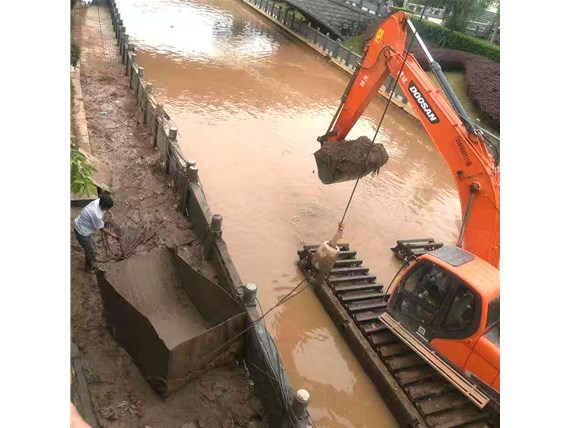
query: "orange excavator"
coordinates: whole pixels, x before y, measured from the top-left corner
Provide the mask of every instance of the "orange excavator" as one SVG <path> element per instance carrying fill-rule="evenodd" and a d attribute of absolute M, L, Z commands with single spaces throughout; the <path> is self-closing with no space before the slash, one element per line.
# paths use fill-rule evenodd
<path fill-rule="evenodd" d="M 326 134 L 318 138 L 321 144 L 335 142 L 340 145 L 388 76 L 392 76 L 406 95 L 417 116 L 452 173 L 461 202 L 462 225 L 456 246 L 444 246 L 407 261 L 411 264 L 397 277 L 386 311 L 380 318 L 397 336 L 450 382 L 482 409 L 492 400 L 498 406 L 500 386 L 499 308 L 500 298 L 499 263 L 500 216 L 499 203 L 500 178 L 498 146 L 487 133 L 471 121 L 447 81 L 438 63 L 434 61 L 406 13 L 398 12 L 385 19 L 367 46 L 361 63 L 354 72 Z M 407 37 L 415 38 L 426 55 L 443 90 L 438 89 L 405 46 Z"/>

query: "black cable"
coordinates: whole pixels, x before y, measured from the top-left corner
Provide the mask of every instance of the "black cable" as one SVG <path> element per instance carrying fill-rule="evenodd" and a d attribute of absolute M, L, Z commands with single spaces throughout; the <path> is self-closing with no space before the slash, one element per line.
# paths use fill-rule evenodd
<path fill-rule="evenodd" d="M 277 371 L 278 379 L 277 379 L 257 366 L 255 366 L 259 371 L 278 384 L 281 394 L 283 405 L 290 410 L 291 404 L 288 396 L 286 396 L 288 388 L 285 388 L 285 380 L 283 376 L 284 372 L 278 369 L 279 365 L 283 366 L 280 358 L 277 362 L 278 364 Z M 303 280 L 286 296 L 279 301 L 279 304 L 283 304 L 303 292 L 308 287 L 308 283 L 300 290 L 293 294 L 293 293 L 305 280 Z M 288 418 L 293 426 L 299 426 L 298 417 L 289 411 L 288 414 Z M 259 341 L 266 354 L 269 355 L 268 351 L 263 340 Z M 256 302 L 259 304 L 263 319 L 265 315 L 259 301 L 256 296 Z M 309 413 L 309 417 L 312 425 L 315 428 L 317 427 Z M 295 420 L 291 419 L 292 414 Z M 265 326 L 265 321 L 262 322 Z"/>
<path fill-rule="evenodd" d="M 293 427 L 299 426 L 298 419 L 290 410 L 291 404 L 288 396 L 287 395 L 289 389 L 285 387 L 285 380 L 283 376 L 284 372 L 278 368 L 283 365 L 277 353 L 277 361 L 276 373 L 278 377 L 277 379 L 253 363 L 253 366 L 261 373 L 278 384 L 283 405 L 287 410 L 287 416 Z M 279 302 L 277 306 L 283 304 L 289 300 L 290 300 L 305 290 L 307 285 L 297 292 L 298 293 L 293 294 L 296 289 L 307 280 L 303 280 L 289 293 L 283 298 Z M 270 356 L 270 354 L 266 346 L 264 340 L 260 340 L 260 343 L 265 353 Z M 260 303 L 256 296 L 255 300 L 259 304 L 262 316 L 259 320 L 264 319 L 265 315 Z M 267 331 L 267 327 L 264 320 L 263 323 L 265 327 L 265 331 Z M 295 420 L 291 419 L 293 415 Z M 276 348 L 275 344 L 272 345 Z"/>
<path fill-rule="evenodd" d="M 252 324 L 225 342 L 219 347 L 213 351 L 207 354 L 198 361 L 197 364 L 201 364 L 203 360 L 208 359 L 213 355 L 221 350 L 229 344 L 240 336 L 248 331 L 259 323 L 272 311 L 289 299 L 296 296 L 306 289 L 306 287 L 304 288 L 298 293 L 292 296 L 291 296 L 303 283 L 307 281 L 305 278 L 300 283 L 283 298 L 279 301 L 271 308 L 264 314 L 256 320 L 252 322 Z M 181 381 L 186 379 L 194 374 L 194 371 L 189 373 L 185 376 L 173 381 Z"/>
<path fill-rule="evenodd" d="M 372 69 L 377 65 L 384 50 L 389 49 L 389 46 L 384 46 L 379 53 L 374 64 L 372 66 L 368 67 L 364 67 L 363 63 L 362 65 L 361 63 L 361 69 L 368 70 Z"/>
<path fill-rule="evenodd" d="M 387 289 L 386 289 L 384 295 L 385 293 L 386 298 L 388 298 L 389 294 L 389 292 L 395 280 L 401 272 L 405 267 L 409 266 L 409 263 L 406 259 L 398 271 L 394 276 Z"/>
<path fill-rule="evenodd" d="M 410 50 L 416 38 L 417 29 L 414 26 L 414 31 L 413 35 L 405 52 L 405 56 L 398 74 L 395 81 L 395 84 L 392 89 L 387 103 L 381 118 L 376 129 L 372 142 L 368 150 L 367 155 L 363 164 L 362 170 L 358 177 L 354 186 L 340 222 L 341 225 L 343 223 L 349 207 L 353 198 L 355 191 L 362 176 L 365 170 L 366 164 L 372 149 L 374 145 L 374 142 L 377 136 L 381 125 L 384 119 L 388 109 L 391 103 L 392 98 L 396 88 L 407 59 Z M 423 18 L 428 6 L 426 5 L 422 11 L 419 21 L 420 23 Z"/>

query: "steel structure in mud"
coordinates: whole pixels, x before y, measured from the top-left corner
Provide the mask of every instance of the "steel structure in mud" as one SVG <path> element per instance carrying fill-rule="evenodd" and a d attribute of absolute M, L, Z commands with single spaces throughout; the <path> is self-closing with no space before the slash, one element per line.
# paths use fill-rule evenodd
<path fill-rule="evenodd" d="M 95 0 L 93 4 L 108 7 L 117 43 L 117 50 L 129 81 L 129 88 L 133 90 L 137 108 L 141 118 L 152 136 L 152 143 L 161 155 L 161 163 L 165 172 L 173 180 L 173 188 L 179 199 L 181 212 L 192 219 L 192 228 L 203 248 L 203 258 L 212 264 L 216 272 L 218 284 L 235 300 L 239 301 L 244 283 L 239 276 L 231 258 L 225 242 L 222 237 L 221 216 L 212 214 L 200 183 L 196 162 L 188 161 L 182 154 L 177 140 L 178 130 L 152 92 L 152 87 L 146 79 L 143 67 L 138 64 L 134 46 L 129 39 L 115 0 Z M 306 407 L 293 410 L 294 394 L 275 345 L 264 324 L 259 322 L 263 317 L 258 313 L 257 308 L 244 306 L 248 316 L 246 329 L 241 332 L 245 337 L 245 360 L 255 391 L 261 402 L 270 426 L 285 428 L 291 427 L 300 428 L 312 426 L 311 417 Z"/>
<path fill-rule="evenodd" d="M 383 285 L 376 282 L 376 276 L 371 274 L 348 244 L 339 244 L 340 254 L 333 270 L 325 281 L 319 281 L 317 273 L 309 262 L 319 245 L 309 245 L 298 251 L 299 267 L 307 279 L 316 284 L 315 291 L 319 299 L 347 341 L 349 346 L 388 403 L 402 426 L 417 426 L 434 428 L 468 427 L 472 428 L 497 427 L 499 416 L 490 406 L 480 410 L 466 397 L 451 385 L 388 329 L 378 318 L 386 312 L 388 297 Z"/>

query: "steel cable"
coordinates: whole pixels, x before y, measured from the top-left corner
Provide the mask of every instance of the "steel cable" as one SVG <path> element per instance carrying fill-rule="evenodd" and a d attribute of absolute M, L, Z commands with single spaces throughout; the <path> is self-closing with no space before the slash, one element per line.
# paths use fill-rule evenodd
<path fill-rule="evenodd" d="M 393 86 L 387 103 L 379 122 L 372 140 L 372 143 L 369 148 L 364 162 L 362 170 L 357 179 L 351 193 L 347 204 L 339 224 L 342 225 L 343 223 L 351 203 L 355 192 L 360 180 L 362 177 L 365 170 L 365 166 L 370 154 L 374 144 L 376 138 L 379 132 L 380 127 L 384 119 L 394 93 L 404 67 L 412 45 L 416 38 L 417 29 L 416 28 L 405 52 L 404 60 L 403 61 L 398 74 L 396 78 L 394 86 Z M 419 22 L 421 22 L 424 16 L 425 12 L 429 6 L 427 4 L 423 9 L 420 18 Z"/>

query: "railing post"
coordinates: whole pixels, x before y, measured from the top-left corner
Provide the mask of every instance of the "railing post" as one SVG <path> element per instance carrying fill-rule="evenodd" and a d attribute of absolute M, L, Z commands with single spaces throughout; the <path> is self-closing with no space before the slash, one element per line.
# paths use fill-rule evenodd
<path fill-rule="evenodd" d="M 299 389 L 296 393 L 293 399 L 292 406 L 292 410 L 296 417 L 302 417 L 306 413 L 307 409 L 310 399 L 310 395 L 308 391 L 304 389 Z"/>
<path fill-rule="evenodd" d="M 198 182 L 198 169 L 195 161 L 189 159 L 186 163 L 186 169 L 185 167 L 186 175 L 186 192 L 185 190 L 182 206 L 182 213 L 189 216 L 188 210 L 188 206 L 190 191 L 190 184 L 193 182 Z"/>
<path fill-rule="evenodd" d="M 212 218 L 204 248 L 204 260 L 210 260 L 212 252 L 213 247 L 216 239 L 221 236 L 222 232 L 222 222 L 223 218 L 220 214 L 215 214 Z"/>
<path fill-rule="evenodd" d="M 162 125 L 162 119 L 164 112 L 163 104 L 159 103 L 157 103 L 156 112 L 155 123 L 155 127 L 156 131 L 154 137 L 154 147 L 156 147 L 158 143 L 158 137 L 160 128 Z"/>
<path fill-rule="evenodd" d="M 144 67 L 140 66 L 139 65 L 137 76 L 138 74 L 138 79 L 135 79 L 137 83 L 136 84 L 134 90 L 135 90 L 134 94 L 138 104 L 138 100 L 139 92 L 142 82 L 143 77 L 144 79 Z"/>

